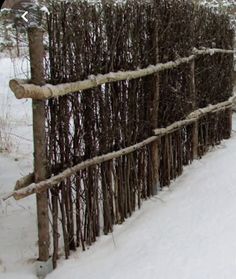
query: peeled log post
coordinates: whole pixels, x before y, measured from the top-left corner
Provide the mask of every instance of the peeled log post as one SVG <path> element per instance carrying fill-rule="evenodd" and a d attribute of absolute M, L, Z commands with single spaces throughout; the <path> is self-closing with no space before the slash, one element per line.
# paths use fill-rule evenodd
<path fill-rule="evenodd" d="M 47 162 L 46 157 L 46 149 L 45 126 L 45 105 L 44 101 L 38 100 L 33 100 L 32 106 L 33 110 L 33 126 L 34 148 L 34 178 L 36 183 L 46 179 L 47 177 L 47 170 L 46 166 Z M 43 36 L 43 30 L 36 27 L 32 27 L 28 29 L 29 44 L 29 48 L 31 67 L 31 82 L 36 86 L 40 86 L 44 85 L 44 68 L 43 59 L 44 55 Z M 36 194 L 37 206 L 38 233 L 39 261 L 47 262 L 49 258 L 49 246 L 50 242 L 49 231 L 49 223 L 48 200 L 48 195 L 47 191 Z"/>

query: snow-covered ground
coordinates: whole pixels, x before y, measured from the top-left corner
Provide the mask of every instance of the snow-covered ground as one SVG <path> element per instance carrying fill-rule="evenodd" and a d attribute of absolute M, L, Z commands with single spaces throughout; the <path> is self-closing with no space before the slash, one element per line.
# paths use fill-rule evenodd
<path fill-rule="evenodd" d="M 1 58 L 0 62 L 0 146 L 3 146 L 8 151 L 0 152 L 0 196 L 8 193 L 13 190 L 16 180 L 30 172 L 32 169 L 32 125 L 31 106 L 30 101 L 18 101 L 8 87 L 9 79 L 16 77 L 24 78 L 28 71 L 28 64 L 26 59 L 17 59 Z M 26 274 L 30 273 L 32 279 L 34 272 L 32 263 L 37 257 L 37 238 L 36 225 L 35 196 L 23 201 L 17 202 L 12 199 L 4 203 L 0 201 L 0 278 L 27 278 Z"/>
<path fill-rule="evenodd" d="M 236 173 L 235 169 L 236 157 L 236 134 L 234 133 L 232 139 L 224 142 L 213 151 L 207 154 L 202 160 L 196 161 L 190 166 L 186 168 L 184 174 L 173 183 L 169 189 L 162 193 L 158 197 L 144 203 L 142 209 L 134 214 L 124 225 L 115 227 L 113 235 L 101 237 L 95 245 L 88 251 L 82 254 L 77 253 L 69 260 L 64 262 L 51 274 L 46 279 L 80 278 L 93 279 L 91 278 L 102 279 L 106 278 L 115 279 L 141 279 L 146 278 L 171 279 L 176 278 L 187 279 L 220 279 L 224 278 L 231 279 L 236 278 Z M 234 117 L 234 129 L 236 129 L 236 117 Z"/>
<path fill-rule="evenodd" d="M 57 269 L 45 278 L 50 279 L 70 279 L 74 278 L 93 279 L 142 279 L 172 279 L 176 278 L 187 279 L 220 279 L 224 278 L 231 279 L 236 278 L 236 173 L 235 169 L 236 157 L 236 132 L 233 131 L 232 139 L 225 141 L 205 156 L 202 160 L 196 161 L 190 166 L 186 168 L 183 175 L 173 182 L 170 188 L 165 190 L 158 196 L 144 202 L 142 208 L 122 225 L 116 226 L 113 234 L 100 237 L 96 243 L 86 252 L 75 252 L 68 261 L 61 260 Z M 37 242 L 35 197 L 30 197 L 17 203 L 14 199 L 0 203 L 0 279 L 35 279 L 34 263 L 37 257 Z M 0 101 L 8 115 L 8 128 L 11 132 L 10 153 L 0 153 L 0 195 L 12 190 L 15 182 L 20 176 L 26 174 L 32 170 L 32 150 L 31 113 L 30 102 L 15 100 L 13 96 L 7 89 L 7 80 L 14 75 L 8 59 L 2 59 L 0 63 Z M 236 131 L 236 116 L 234 116 L 234 130 Z M 0 110 L 0 118 L 4 116 L 4 110 Z"/>

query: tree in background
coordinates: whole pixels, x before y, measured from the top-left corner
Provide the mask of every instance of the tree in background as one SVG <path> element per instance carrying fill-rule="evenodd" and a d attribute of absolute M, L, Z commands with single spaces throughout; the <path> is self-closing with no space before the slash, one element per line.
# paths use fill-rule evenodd
<path fill-rule="evenodd" d="M 27 41 L 26 32 L 28 24 L 32 24 L 34 22 L 38 22 L 42 20 L 43 12 L 46 12 L 45 8 L 42 9 L 44 1 L 28 0 L 6 0 L 0 13 L 0 52 L 9 51 L 12 56 L 12 50 L 18 58 L 21 54 L 21 50 L 27 48 Z M 27 24 L 22 18 L 22 16 L 25 11 L 29 12 L 28 17 L 29 21 Z"/>
<path fill-rule="evenodd" d="M 236 30 L 236 1 L 234 0 L 194 0 L 195 3 L 209 7 L 217 12 L 223 12 L 228 14 L 231 20 L 233 26 Z"/>

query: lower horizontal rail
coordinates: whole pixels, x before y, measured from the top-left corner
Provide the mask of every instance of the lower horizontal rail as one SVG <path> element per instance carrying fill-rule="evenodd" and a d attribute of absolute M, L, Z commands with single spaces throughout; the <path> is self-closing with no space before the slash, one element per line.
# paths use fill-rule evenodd
<path fill-rule="evenodd" d="M 30 185 L 21 189 L 13 191 L 13 192 L 3 197 L 3 200 L 6 200 L 13 196 L 17 200 L 22 199 L 28 196 L 36 193 L 40 193 L 57 185 L 66 178 L 70 177 L 70 176 L 75 174 L 79 171 L 98 164 L 120 157 L 134 152 L 155 141 L 159 138 L 163 136 L 173 132 L 185 126 L 192 124 L 205 115 L 209 113 L 213 113 L 227 109 L 233 106 L 236 99 L 236 97 L 231 97 L 229 100 L 215 105 L 209 105 L 209 106 L 195 111 L 188 115 L 186 119 L 176 122 L 172 124 L 165 128 L 155 129 L 154 131 L 154 135 L 145 140 L 141 142 L 125 148 L 118 151 L 111 152 L 107 154 L 99 156 L 93 158 L 80 163 L 72 167 L 68 168 L 59 174 L 38 183 L 33 183 Z"/>

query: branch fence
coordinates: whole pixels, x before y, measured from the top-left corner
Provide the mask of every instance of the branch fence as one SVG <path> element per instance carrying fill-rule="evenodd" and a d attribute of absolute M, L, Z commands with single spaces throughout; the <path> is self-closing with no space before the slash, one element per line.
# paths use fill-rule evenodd
<path fill-rule="evenodd" d="M 35 108 L 34 124 L 35 136 L 36 161 L 40 159 L 41 165 L 35 163 L 34 173 L 28 175 L 17 182 L 15 191 L 5 198 L 12 196 L 18 200 L 36 193 L 40 203 L 47 203 L 50 212 L 38 208 L 39 216 L 39 232 L 45 219 L 52 225 L 50 230 L 47 225 L 40 237 L 46 239 L 41 245 L 40 260 L 47 260 L 49 254 L 48 237 L 52 239 L 54 268 L 61 251 L 61 239 L 63 243 L 65 258 L 69 257 L 70 251 L 80 247 L 84 250 L 95 241 L 102 231 L 106 234 L 113 231 L 113 225 L 123 223 L 145 200 L 158 193 L 162 187 L 167 186 L 183 172 L 183 167 L 203 155 L 213 146 L 230 137 L 232 121 L 232 106 L 235 99 L 232 97 L 233 77 L 233 35 L 228 18 L 224 15 L 215 15 L 210 11 L 184 1 L 164 0 L 155 0 L 147 2 L 130 0 L 123 3 L 115 3 L 111 1 L 94 4 L 86 1 L 53 3 L 47 21 L 47 30 L 49 45 L 49 58 L 45 71 L 46 83 L 42 78 L 42 71 L 37 77 L 37 65 L 43 65 L 43 55 L 37 56 L 37 47 L 31 48 L 32 81 L 12 80 L 9 85 L 17 98 L 33 98 Z M 42 37 L 36 40 L 39 29 L 32 28 L 28 35 L 42 47 Z"/>

